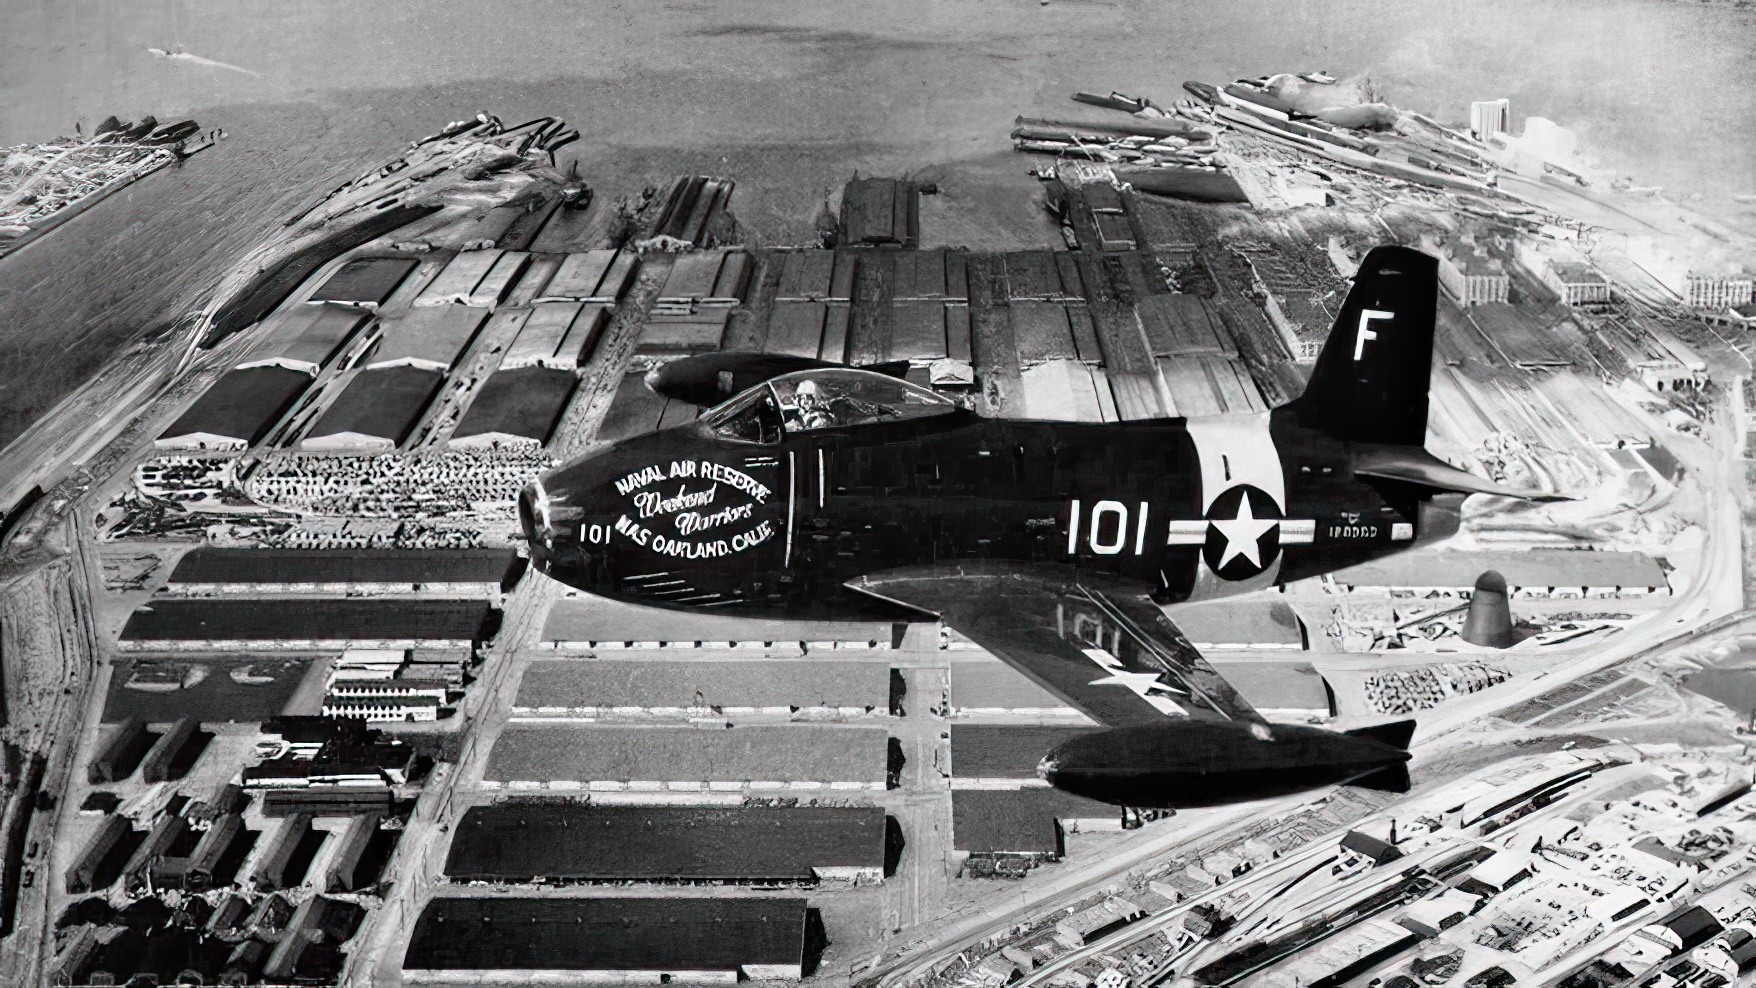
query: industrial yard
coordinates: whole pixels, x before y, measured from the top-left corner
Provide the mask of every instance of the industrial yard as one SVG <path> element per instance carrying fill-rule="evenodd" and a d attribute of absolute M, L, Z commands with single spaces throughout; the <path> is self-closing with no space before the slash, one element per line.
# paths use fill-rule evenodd
<path fill-rule="evenodd" d="M 1034 172 L 1051 240 L 967 249 L 932 227 L 939 183 L 908 176 L 848 176 L 816 243 L 753 245 L 737 223 L 737 175 L 684 175 L 646 190 L 606 191 L 559 163 L 580 134 L 561 121 L 464 120 L 306 207 L 228 276 L 178 353 L 103 382 L 117 409 L 63 408 L 4 456 L 80 453 L 81 471 L 9 497 L 1 563 L 6 755 L 0 981 L 68 985 L 129 983 L 419 985 L 753 980 L 900 988 L 1433 985 L 1749 985 L 1756 972 L 1756 798 L 1752 794 L 1747 575 L 1750 269 L 1689 268 L 1692 249 L 1756 261 L 1749 239 L 1519 158 L 1490 103 L 1466 131 L 1407 116 L 1395 127 L 1298 111 L 1268 86 L 1190 87 L 1191 98 L 1088 97 L 1063 120 L 1019 120 L 1017 166 Z M 1345 728 L 1416 716 L 1412 792 L 1331 787 L 1263 802 L 1181 811 L 1126 811 L 1049 788 L 1035 772 L 1041 753 L 1095 724 L 1041 685 L 937 623 L 746 620 L 609 603 L 527 571 L 514 496 L 543 470 L 614 441 L 692 421 L 699 410 L 648 389 L 646 372 L 688 354 L 746 349 L 863 365 L 905 360 L 908 378 L 986 416 L 1099 423 L 1263 411 L 1298 395 L 1363 251 L 1386 242 L 1443 258 L 1430 450 L 1478 474 L 1574 498 L 1537 504 L 1478 496 L 1447 543 L 1175 615 L 1191 642 L 1270 720 Z M 1461 627 L 1481 573 L 1502 573 L 1522 640 L 1503 650 L 1466 642 Z"/>

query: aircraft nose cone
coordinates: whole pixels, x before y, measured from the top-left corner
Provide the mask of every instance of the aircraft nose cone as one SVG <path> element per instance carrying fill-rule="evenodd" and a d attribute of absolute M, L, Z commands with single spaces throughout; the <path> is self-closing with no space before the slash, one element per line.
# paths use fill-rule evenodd
<path fill-rule="evenodd" d="M 1052 754 L 1041 759 L 1036 767 L 1036 774 L 1039 779 L 1053 787 L 1059 772 L 1060 766 L 1059 760 Z"/>
<path fill-rule="evenodd" d="M 529 546 L 532 565 L 539 570 L 547 571 L 553 548 L 553 535 L 547 524 L 547 498 L 540 481 L 532 483 L 519 493 L 517 504 L 520 526 Z"/>

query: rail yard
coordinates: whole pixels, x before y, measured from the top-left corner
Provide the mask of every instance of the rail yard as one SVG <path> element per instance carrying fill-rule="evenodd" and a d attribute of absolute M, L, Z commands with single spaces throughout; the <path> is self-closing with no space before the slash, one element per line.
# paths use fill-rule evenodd
<path fill-rule="evenodd" d="M 851 175 L 819 243 L 748 244 L 736 221 L 737 176 L 687 175 L 651 189 L 604 190 L 560 165 L 579 132 L 552 118 L 511 127 L 488 115 L 457 124 L 292 215 L 167 347 L 128 355 L 6 450 L 0 610 L 5 696 L 0 979 L 13 984 L 437 984 L 776 981 L 896 988 L 1263 986 L 1748 985 L 1756 974 L 1756 808 L 1750 761 L 1756 628 L 1746 607 L 1751 293 L 1749 270 L 1688 264 L 1699 253 L 1756 263 L 1755 244 L 1672 205 L 1597 187 L 1485 125 L 1467 133 L 1377 103 L 1312 111 L 1320 75 L 1299 84 L 1192 85 L 1177 102 L 1083 95 L 1067 120 L 1020 120 L 1014 138 L 1060 241 L 965 250 L 932 229 L 935 182 Z M 906 361 L 906 378 L 985 416 L 1101 423 L 1267 410 L 1298 395 L 1364 251 L 1388 242 L 1439 255 L 1443 280 L 1428 449 L 1483 476 L 1574 498 L 1537 504 L 1478 495 L 1446 544 L 1176 615 L 1189 640 L 1270 720 L 1348 728 L 1415 715 L 1411 792 L 1336 787 L 1238 806 L 1129 812 L 1050 789 L 1035 773 L 1041 752 L 1095 723 L 965 638 L 930 622 L 743 620 L 614 604 L 528 571 L 514 499 L 542 470 L 615 441 L 694 420 L 699 410 L 646 387 L 652 368 L 707 351 L 759 351 L 859 365 Z M 1461 636 L 1477 577 L 1502 573 L 1523 640 L 1495 650 Z"/>

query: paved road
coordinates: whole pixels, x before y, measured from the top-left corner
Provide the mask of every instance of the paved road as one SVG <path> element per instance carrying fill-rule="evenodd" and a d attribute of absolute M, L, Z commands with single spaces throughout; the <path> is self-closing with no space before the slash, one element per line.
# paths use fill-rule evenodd
<path fill-rule="evenodd" d="M 450 833 L 469 802 L 466 795 L 480 780 L 496 739 L 507 721 L 519 678 L 514 673 L 522 664 L 517 651 L 537 641 L 551 603 L 561 594 L 560 584 L 533 572 L 507 601 L 502 631 L 484 663 L 483 675 L 466 696 L 458 714 L 466 741 L 457 763 L 440 765 L 422 792 L 400 840 L 389 872 L 392 876 L 391 892 L 381 907 L 368 912 L 368 928 L 360 936 L 341 978 L 342 987 L 400 985 L 403 950 L 429 894 L 434 878 L 442 874 Z"/>

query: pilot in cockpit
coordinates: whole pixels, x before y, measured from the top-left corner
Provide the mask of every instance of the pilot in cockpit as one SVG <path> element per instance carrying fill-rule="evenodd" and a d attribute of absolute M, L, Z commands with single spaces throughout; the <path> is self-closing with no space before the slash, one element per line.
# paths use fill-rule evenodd
<path fill-rule="evenodd" d="M 790 424 L 799 429 L 816 429 L 833 427 L 837 423 L 831 402 L 822 396 L 817 381 L 805 380 L 797 385 L 794 395 L 794 406 L 791 410 Z"/>

